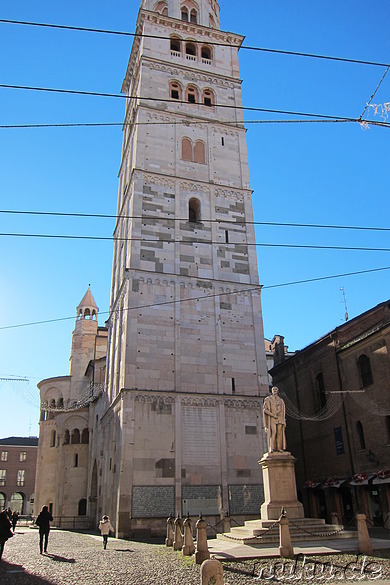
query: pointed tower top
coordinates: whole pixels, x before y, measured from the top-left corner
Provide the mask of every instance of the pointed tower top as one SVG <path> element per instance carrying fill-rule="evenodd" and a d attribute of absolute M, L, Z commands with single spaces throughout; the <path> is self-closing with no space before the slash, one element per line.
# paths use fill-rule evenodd
<path fill-rule="evenodd" d="M 79 304 L 77 308 L 77 320 L 86 319 L 97 319 L 98 308 L 95 301 L 90 288 L 90 283 L 86 292 Z"/>

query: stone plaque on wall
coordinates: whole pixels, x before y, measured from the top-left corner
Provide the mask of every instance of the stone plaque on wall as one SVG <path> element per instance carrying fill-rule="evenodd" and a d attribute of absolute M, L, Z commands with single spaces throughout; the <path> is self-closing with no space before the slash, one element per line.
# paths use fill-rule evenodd
<path fill-rule="evenodd" d="M 264 501 L 264 492 L 262 484 L 255 484 L 249 485 L 229 485 L 229 509 L 230 515 L 239 514 L 257 514 L 260 518 L 260 508 Z"/>
<path fill-rule="evenodd" d="M 182 417 L 183 451 L 183 465 L 219 465 L 219 454 L 217 409 L 212 407 L 183 406 Z"/>
<path fill-rule="evenodd" d="M 186 516 L 188 513 L 192 516 L 207 515 L 215 515 L 220 513 L 220 492 L 221 494 L 220 486 L 182 486 L 182 517 Z"/>
<path fill-rule="evenodd" d="M 133 486 L 132 497 L 132 518 L 160 517 L 167 518 L 169 515 L 174 514 L 175 509 L 174 494 L 174 486 Z"/>

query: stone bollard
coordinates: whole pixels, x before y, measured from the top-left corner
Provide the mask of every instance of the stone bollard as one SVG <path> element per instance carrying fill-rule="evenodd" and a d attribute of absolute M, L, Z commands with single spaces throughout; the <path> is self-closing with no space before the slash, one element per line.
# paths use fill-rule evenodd
<path fill-rule="evenodd" d="M 368 555 L 372 554 L 373 550 L 368 531 L 367 527 L 366 516 L 365 514 L 356 514 L 357 525 L 358 537 L 358 550 L 359 554 L 368 554 Z"/>
<path fill-rule="evenodd" d="M 181 529 L 182 523 L 180 516 L 178 515 L 174 521 L 175 530 L 174 533 L 173 549 L 176 550 L 180 550 L 182 549 L 183 541 Z"/>
<path fill-rule="evenodd" d="M 184 543 L 182 549 L 182 553 L 185 557 L 194 554 L 195 550 L 192 531 L 192 522 L 190 518 L 188 512 L 187 518 L 185 519 L 183 524 L 184 528 Z"/>
<path fill-rule="evenodd" d="M 279 551 L 280 557 L 285 558 L 294 558 L 294 553 L 293 548 L 291 542 L 288 519 L 283 513 L 279 521 Z"/>
<path fill-rule="evenodd" d="M 331 524 L 334 525 L 339 525 L 339 521 L 338 514 L 336 512 L 332 512 L 331 515 Z"/>
<path fill-rule="evenodd" d="M 222 565 L 219 560 L 212 559 L 208 559 L 202 563 L 200 571 L 201 581 L 200 580 L 201 585 L 224 585 L 223 576 L 223 569 Z"/>
<path fill-rule="evenodd" d="M 231 530 L 231 522 L 230 518 L 229 513 L 228 511 L 224 512 L 224 510 L 221 514 L 221 518 L 223 521 L 223 532 L 225 533 L 229 533 Z"/>
<path fill-rule="evenodd" d="M 197 531 L 196 544 L 195 560 L 196 564 L 202 564 L 204 560 L 210 559 L 210 553 L 208 549 L 207 536 L 207 527 L 206 523 L 200 515 L 200 517 L 196 524 Z"/>
<path fill-rule="evenodd" d="M 174 536 L 174 520 L 172 516 L 169 516 L 167 520 L 167 530 L 165 543 L 167 547 L 169 547 L 173 546 Z"/>

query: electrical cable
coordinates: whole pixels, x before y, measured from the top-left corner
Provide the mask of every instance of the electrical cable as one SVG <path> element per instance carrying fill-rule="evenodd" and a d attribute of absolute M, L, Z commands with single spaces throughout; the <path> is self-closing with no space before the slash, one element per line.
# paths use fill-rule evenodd
<path fill-rule="evenodd" d="M 325 119 L 292 119 L 282 120 L 278 119 L 272 120 L 243 120 L 242 122 L 221 120 L 220 121 L 210 120 L 194 120 L 174 122 L 172 121 L 140 122 L 126 123 L 127 122 L 75 123 L 40 123 L 8 124 L 0 125 L 0 129 L 51 128 L 92 127 L 116 127 L 154 125 L 169 125 L 178 126 L 183 125 L 187 126 L 201 124 L 216 124 L 236 126 L 239 124 L 286 124 L 309 123 L 360 123 L 359 119 L 344 119 L 342 118 L 329 120 Z M 390 123 L 374 121 L 366 121 L 370 124 L 377 125 L 382 125 L 390 127 Z"/>
<path fill-rule="evenodd" d="M 277 227 L 288 227 L 311 228 L 331 229 L 354 230 L 381 231 L 387 232 L 390 231 L 390 227 L 357 226 L 328 224 L 315 224 L 284 222 L 258 221 L 248 221 L 221 219 L 202 219 L 201 223 L 211 223 L 239 225 L 257 225 Z M 188 221 L 188 218 L 176 218 L 157 216 L 150 216 L 124 215 L 103 214 L 60 212 L 38 211 L 12 210 L 4 210 L 0 209 L 0 214 L 8 214 L 42 216 L 69 217 L 90 218 L 117 219 L 115 220 L 124 219 L 155 219 L 160 221 L 163 219 L 173 222 L 181 222 Z"/>
<path fill-rule="evenodd" d="M 125 31 L 119 31 L 87 27 L 80 27 L 68 25 L 62 25 L 46 23 L 42 23 L 27 21 L 22 21 L 6 19 L 0 19 L 0 23 L 7 24 L 12 24 L 28 26 L 68 30 L 72 31 L 87 32 L 131 37 L 136 38 L 149 38 L 161 40 L 171 40 L 171 37 L 155 35 L 149 35 L 137 33 L 132 33 Z M 355 59 L 310 53 L 275 49 L 245 45 L 241 45 L 240 49 L 262 52 L 318 59 L 343 62 L 347 63 L 358 64 L 382 67 L 388 67 L 390 63 L 385 63 L 372 61 Z M 206 44 L 211 46 L 234 47 L 231 43 L 217 43 L 209 41 L 199 41 L 191 39 L 191 42 L 195 44 Z"/>
<path fill-rule="evenodd" d="M 256 292 L 254 291 L 265 290 L 316 282 L 365 274 L 390 270 L 390 266 L 378 268 L 363 270 L 319 277 L 314 277 L 310 279 L 300 280 L 270 285 L 259 285 L 237 291 L 239 293 Z M 232 294 L 236 294 L 234 290 L 228 292 L 203 295 L 198 295 L 192 298 L 180 299 L 155 303 L 133 307 L 128 307 L 120 311 L 116 310 L 112 311 L 114 313 L 119 313 L 122 311 L 129 311 L 166 305 L 197 301 L 208 298 L 226 296 Z M 78 316 L 74 316 L 33 322 L 4 326 L 0 326 L 0 330 L 14 329 L 23 327 L 55 323 L 64 321 L 75 320 Z M 111 311 L 102 311 L 98 315 L 109 315 Z M 232 288 L 238 284 L 233 282 L 231 284 Z"/>
<path fill-rule="evenodd" d="M 133 100 L 159 102 L 166 102 L 174 104 L 188 104 L 190 102 L 168 98 L 159 98 L 135 96 L 129 96 L 122 94 L 77 90 L 73 90 L 58 88 L 37 87 L 11 84 L 0 84 L 0 88 L 33 91 L 88 96 L 117 98 L 129 100 Z M 274 109 L 245 106 L 238 106 L 226 104 L 215 104 L 214 107 L 219 108 L 232 109 L 242 111 L 255 111 L 259 112 L 301 116 L 331 120 L 343 120 L 351 122 L 358 122 L 357 118 L 318 114 Z M 200 102 L 196 102 L 191 104 L 191 106 L 196 105 L 205 106 Z"/>
<path fill-rule="evenodd" d="M 369 107 L 372 101 L 380 87 L 386 76 L 390 68 L 390 65 L 389 65 L 386 70 L 382 76 L 382 77 L 377 85 L 377 86 L 370 99 L 367 103 L 359 119 L 361 121 L 363 121 L 363 117 L 365 113 Z"/>
<path fill-rule="evenodd" d="M 304 244 L 285 244 L 261 242 L 237 242 L 211 241 L 190 239 L 186 240 L 162 239 L 145 239 L 137 237 L 128 238 L 124 237 L 96 236 L 86 236 L 55 234 L 0 233 L 0 237 L 12 237 L 57 239 L 97 241 L 115 241 L 126 242 L 133 241 L 148 244 L 163 243 L 170 244 L 193 245 L 212 245 L 224 247 L 237 246 L 245 246 L 266 247 L 292 249 L 311 249 L 347 251 L 390 252 L 390 248 L 379 248 L 359 246 L 339 246 Z"/>

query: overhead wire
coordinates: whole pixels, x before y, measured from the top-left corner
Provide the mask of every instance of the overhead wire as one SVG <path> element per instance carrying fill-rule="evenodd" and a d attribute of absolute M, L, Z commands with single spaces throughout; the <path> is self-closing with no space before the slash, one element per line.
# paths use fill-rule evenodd
<path fill-rule="evenodd" d="M 237 290 L 238 294 L 285 287 L 311 283 L 328 280 L 384 271 L 390 270 L 390 266 L 344 273 L 334 275 L 329 275 L 320 277 L 316 277 L 271 285 L 259 285 Z M 197 295 L 191 298 L 178 299 L 167 301 L 162 301 L 118 310 L 98 312 L 101 315 L 109 315 L 113 313 L 119 314 L 124 311 L 140 310 L 141 309 L 188 302 L 192 302 L 210 298 L 227 296 L 231 294 L 236 294 L 235 290 L 231 291 L 215 293 L 216 294 Z M 72 320 L 74 320 L 78 317 L 74 315 L 69 317 L 50 319 L 13 325 L 0 326 L 0 330 L 6 330 L 38 325 L 49 324 Z M 233 287 L 237 286 L 237 283 L 232 282 L 231 285 Z M 201 281 L 203 279 L 199 278 L 197 280 Z M 157 274 L 154 270 L 153 274 Z"/>
<path fill-rule="evenodd" d="M 363 121 L 363 117 L 370 105 L 375 96 L 384 80 L 390 68 L 390 64 L 386 70 L 383 74 L 375 90 L 371 96 L 370 100 L 367 102 L 366 106 L 363 111 L 359 118 L 360 121 Z"/>
<path fill-rule="evenodd" d="M 185 239 L 181 240 L 169 239 L 149 239 L 138 237 L 129 237 L 94 236 L 55 234 L 44 234 L 10 233 L 2 232 L 0 237 L 14 237 L 29 238 L 52 239 L 63 239 L 72 240 L 128 242 L 130 241 L 151 244 L 159 243 L 189 245 L 211 245 L 227 247 L 244 246 L 266 247 L 292 249 L 311 249 L 347 251 L 390 252 L 390 248 L 370 247 L 358 246 L 325 245 L 303 244 L 292 244 L 259 242 L 246 242 L 248 241 L 236 242 L 214 241 L 195 239 Z"/>
<path fill-rule="evenodd" d="M 382 231 L 386 232 L 390 231 L 390 227 L 366 226 L 343 225 L 329 224 L 317 224 L 290 222 L 258 221 L 219 219 L 212 219 L 202 218 L 201 223 L 218 223 L 237 225 L 257 225 L 277 227 L 288 227 L 311 228 L 353 230 Z M 72 217 L 86 218 L 119 219 L 133 219 L 148 220 L 155 219 L 160 221 L 163 219 L 173 222 L 179 222 L 188 221 L 188 218 L 184 218 L 155 216 L 130 215 L 124 214 L 123 215 L 96 213 L 65 212 L 43 211 L 10 210 L 0 209 L 0 214 L 30 215 L 37 216 Z"/>
<path fill-rule="evenodd" d="M 126 31 L 120 31 L 88 27 L 83 27 L 68 25 L 61 25 L 49 23 L 43 23 L 28 21 L 23 21 L 7 19 L 0 19 L 0 23 L 7 24 L 12 24 L 28 26 L 68 30 L 72 31 L 87 32 L 131 37 L 136 38 L 149 38 L 161 40 L 171 40 L 170 36 L 153 35 L 138 33 L 133 33 Z M 276 49 L 246 45 L 242 44 L 240 49 L 262 52 L 279 54 L 291 56 L 296 56 L 317 59 L 335 61 L 348 63 L 374 66 L 381 67 L 388 67 L 390 64 L 380 62 L 319 54 L 296 51 Z M 208 39 L 207 43 L 191 39 L 191 42 L 195 44 L 200 43 L 214 46 L 233 47 L 232 43 L 225 43 L 213 42 Z"/>
<path fill-rule="evenodd" d="M 138 96 L 130 96 L 123 94 L 104 92 L 89 91 L 83 90 L 76 90 L 60 88 L 54 88 L 8 84 L 0 84 L 0 88 L 54 93 L 77 95 L 100 97 L 107 97 L 120 99 L 144 101 L 159 102 L 175 104 L 183 104 L 188 105 L 188 101 L 169 98 L 146 97 Z M 215 104 L 214 108 L 220 108 L 237 110 L 242 111 L 254 111 L 258 112 L 279 114 L 292 115 L 331 120 L 343 120 L 356 123 L 358 119 L 354 117 L 347 117 L 313 113 L 265 108 L 246 106 L 240 106 L 228 104 Z M 196 102 L 190 104 L 204 106 L 203 102 Z M 235 120 L 234 123 L 244 123 L 240 120 Z M 205 106 L 212 109 L 212 106 Z"/>

